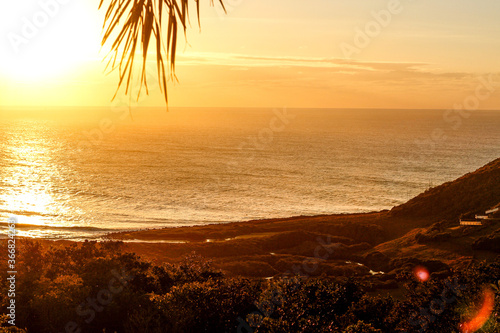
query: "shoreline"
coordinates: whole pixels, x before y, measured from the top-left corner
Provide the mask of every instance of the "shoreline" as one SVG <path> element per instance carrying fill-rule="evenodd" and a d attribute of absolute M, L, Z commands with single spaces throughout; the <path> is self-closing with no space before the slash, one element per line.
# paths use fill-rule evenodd
<path fill-rule="evenodd" d="M 114 239 L 116 235 L 129 234 L 140 234 L 148 232 L 177 229 L 190 228 L 207 227 L 224 226 L 238 224 L 266 222 L 271 222 L 288 221 L 298 219 L 313 219 L 325 217 L 330 217 L 373 214 L 387 212 L 391 210 L 386 209 L 378 211 L 377 210 L 362 212 L 350 212 L 312 215 L 297 215 L 282 217 L 274 217 L 232 221 L 220 221 L 194 222 L 191 224 L 168 226 L 162 226 L 131 228 L 117 229 L 103 229 L 100 233 L 99 228 L 88 226 L 83 226 L 79 225 L 75 226 L 42 225 L 34 224 L 18 223 L 16 228 L 30 231 L 35 230 L 81 230 L 90 232 L 94 231 L 96 235 L 83 236 L 51 237 L 21 236 L 26 238 L 47 240 L 52 241 L 62 240 L 73 241 L 97 240 L 102 241 L 110 238 Z M 7 222 L 0 222 L 0 226 L 7 230 Z M 129 240 L 127 237 L 124 241 Z M 162 239 L 158 239 L 160 242 Z"/>

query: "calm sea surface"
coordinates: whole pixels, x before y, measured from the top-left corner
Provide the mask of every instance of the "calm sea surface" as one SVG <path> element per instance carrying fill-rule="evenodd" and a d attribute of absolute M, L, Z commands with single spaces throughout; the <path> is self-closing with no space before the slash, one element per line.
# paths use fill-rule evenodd
<path fill-rule="evenodd" d="M 169 110 L 133 110 L 131 118 L 127 110 L 114 109 L 40 110 L 0 110 L 0 216 L 3 228 L 9 216 L 18 215 L 20 235 L 50 238 L 72 238 L 97 237 L 111 231 L 213 223 L 302 215 L 363 212 L 392 208 L 432 186 L 454 179 L 500 156 L 500 111 L 473 111 L 469 118 L 443 118 L 444 111 L 392 110 L 224 109 L 174 109 Z"/>

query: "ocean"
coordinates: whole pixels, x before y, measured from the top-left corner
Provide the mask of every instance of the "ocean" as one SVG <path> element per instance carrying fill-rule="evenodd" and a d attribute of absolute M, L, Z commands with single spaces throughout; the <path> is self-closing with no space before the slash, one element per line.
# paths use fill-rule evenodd
<path fill-rule="evenodd" d="M 99 109 L 83 108 L 47 109 L 40 110 L 0 109 L 0 219 L 6 235 L 7 218 L 17 215 L 19 235 L 39 238 L 70 239 L 98 238 L 109 232 L 140 229 L 182 226 L 307 215 L 367 212 L 392 208 L 433 186 L 455 179 L 499 157 L 500 131 L 500 111 L 472 111 L 469 117 L 452 117 L 444 110 L 303 109 L 271 108 L 254 109 L 206 108 L 136 109 L 121 108 Z"/>

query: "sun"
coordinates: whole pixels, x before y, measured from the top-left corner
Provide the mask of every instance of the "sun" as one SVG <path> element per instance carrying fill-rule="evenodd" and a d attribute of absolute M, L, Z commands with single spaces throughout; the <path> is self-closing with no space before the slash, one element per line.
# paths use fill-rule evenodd
<path fill-rule="evenodd" d="M 17 2 L 1 2 L 0 7 L 0 27 L 5 37 L 1 40 L 0 51 L 0 78 L 6 77 L 11 80 L 22 81 L 43 81 L 50 78 L 63 76 L 89 60 L 99 56 L 101 22 L 96 4 L 89 6 L 94 1 L 82 0 L 61 0 L 39 1 L 26 0 Z"/>

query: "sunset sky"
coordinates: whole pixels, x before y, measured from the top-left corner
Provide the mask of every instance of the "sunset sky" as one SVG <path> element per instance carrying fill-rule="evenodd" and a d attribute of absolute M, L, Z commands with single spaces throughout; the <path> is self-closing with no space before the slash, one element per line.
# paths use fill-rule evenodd
<path fill-rule="evenodd" d="M 403 0 L 399 1 L 329 0 L 226 0 L 228 14 L 223 14 L 218 5 L 210 8 L 208 0 L 202 1 L 201 33 L 196 24 L 196 18 L 193 11 L 187 44 L 181 34 L 176 72 L 179 82 L 169 84 L 170 106 L 300 107 L 449 108 L 473 93 L 479 82 L 477 77 L 500 72 L 500 2 L 493 0 L 476 2 L 465 0 L 417 1 Z M 108 106 L 116 88 L 117 75 L 104 73 L 106 49 L 100 50 L 103 12 L 96 9 L 100 0 L 4 1 L 0 6 L 0 107 L 19 106 Z M 140 106 L 162 106 L 164 102 L 159 90 L 153 86 L 151 96 L 140 98 Z M 480 108 L 493 109 L 500 107 L 500 92 L 482 102 Z M 354 40 L 365 27 L 371 27 L 369 43 L 362 45 Z M 43 18 L 44 7 L 49 9 L 50 18 L 34 31 L 25 27 Z M 373 12 L 391 13 L 389 17 L 382 15 L 383 24 L 376 23 Z M 156 80 L 155 63 L 152 56 L 150 82 Z M 345 53 L 346 45 L 356 47 L 356 52 Z M 118 101 L 128 99 L 119 94 Z M 57 7 L 42 4 L 57 3 Z"/>

